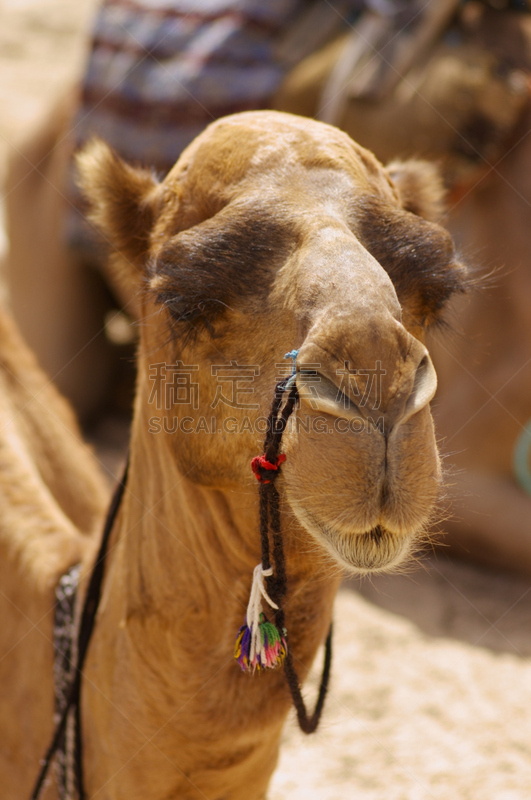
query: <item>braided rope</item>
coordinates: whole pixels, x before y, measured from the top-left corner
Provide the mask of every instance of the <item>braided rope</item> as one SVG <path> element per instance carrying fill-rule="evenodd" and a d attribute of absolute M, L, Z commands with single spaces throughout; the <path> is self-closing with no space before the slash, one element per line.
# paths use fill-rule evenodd
<path fill-rule="evenodd" d="M 280 465 L 286 459 L 279 451 L 288 420 L 295 408 L 298 397 L 298 389 L 290 377 L 276 384 L 274 399 L 268 420 L 268 426 L 264 446 L 264 456 L 258 457 L 260 473 L 253 466 L 253 470 L 260 481 L 259 496 L 259 511 L 262 558 L 261 567 L 267 578 L 267 591 L 278 608 L 275 612 L 275 625 L 279 631 L 285 631 L 285 614 L 281 604 L 287 593 L 287 581 L 283 543 L 281 531 L 280 498 L 275 482 L 280 472 Z M 332 624 L 326 637 L 323 667 L 317 701 L 313 713 L 308 714 L 301 691 L 301 686 L 294 663 L 291 648 L 287 648 L 283 661 L 285 676 L 297 714 L 298 724 L 303 732 L 309 734 L 317 729 L 324 706 L 330 677 L 332 650 Z M 272 555 L 276 571 L 271 575 L 270 529 L 272 541 Z M 288 398 L 281 411 L 281 406 L 283 395 L 289 386 Z"/>

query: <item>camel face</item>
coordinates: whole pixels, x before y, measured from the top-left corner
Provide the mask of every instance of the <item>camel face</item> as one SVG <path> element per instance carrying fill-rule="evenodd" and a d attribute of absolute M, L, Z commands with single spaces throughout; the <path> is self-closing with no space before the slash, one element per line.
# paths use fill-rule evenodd
<path fill-rule="evenodd" d="M 302 400 L 282 441 L 287 460 L 283 467 L 284 495 L 292 518 L 343 566 L 360 573 L 384 569 L 401 562 L 428 522 L 439 492 L 440 468 L 429 405 L 437 386 L 434 368 L 422 340 L 424 329 L 438 318 L 449 295 L 462 288 L 462 268 L 455 261 L 450 236 L 420 215 L 430 216 L 438 201 L 438 184 L 431 171 L 417 162 L 385 169 L 368 153 L 334 128 L 310 120 L 272 112 L 250 112 L 215 122 L 189 147 L 161 185 L 148 173 L 124 165 L 98 142 L 79 158 L 85 189 L 93 207 L 93 216 L 119 252 L 119 268 L 142 298 L 139 386 L 140 408 L 149 409 L 150 378 L 154 363 L 189 365 L 195 389 L 187 410 L 176 400 L 163 415 L 190 419 L 186 431 L 178 423 L 156 429 L 181 470 L 193 481 L 214 487 L 252 486 L 248 460 L 262 449 L 263 427 L 276 381 L 282 376 L 283 353 L 298 348 L 296 380 Z M 219 377 L 222 367 L 250 368 L 239 402 L 219 403 Z"/>

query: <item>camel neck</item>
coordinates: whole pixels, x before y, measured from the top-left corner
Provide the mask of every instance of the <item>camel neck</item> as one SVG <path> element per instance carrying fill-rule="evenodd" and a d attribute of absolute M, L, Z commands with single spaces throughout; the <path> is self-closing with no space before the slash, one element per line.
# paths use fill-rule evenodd
<path fill-rule="evenodd" d="M 206 762 L 227 785 L 226 795 L 238 800 L 261 798 L 276 760 L 281 726 L 291 704 L 282 669 L 271 671 L 261 679 L 242 674 L 233 657 L 235 637 L 245 617 L 254 566 L 260 561 L 257 486 L 251 474 L 248 489 L 229 491 L 197 485 L 180 472 L 162 439 L 155 448 L 136 427 L 133 431 L 128 482 L 112 538 L 100 611 L 85 671 L 83 719 L 86 738 L 87 786 L 89 790 L 119 770 L 119 765 L 128 759 L 133 745 L 142 752 L 138 782 L 130 786 L 134 798 L 147 795 L 143 777 L 155 772 L 165 787 L 175 780 L 171 765 L 159 759 L 160 749 L 179 754 L 180 781 L 174 796 L 190 797 L 187 775 L 194 775 L 194 785 L 203 786 Z M 284 605 L 289 638 L 300 679 L 304 679 L 316 651 L 328 631 L 337 578 L 322 573 L 299 540 L 298 549 L 287 542 L 288 595 Z M 235 746 L 247 754 L 235 774 L 229 757 Z M 147 750 L 144 737 L 156 736 L 158 751 Z M 253 794 L 247 788 L 259 765 L 260 778 Z M 109 798 L 124 796 L 110 792 Z"/>
<path fill-rule="evenodd" d="M 169 574 L 182 585 L 189 583 L 191 573 L 198 582 L 234 581 L 236 575 L 251 570 L 261 557 L 257 521 L 258 516 L 256 486 L 250 485 L 247 491 L 228 491 L 199 485 L 191 481 L 179 470 L 165 436 L 157 448 L 145 446 L 144 441 L 133 436 L 128 484 L 119 521 L 119 538 L 126 537 L 129 543 L 124 543 L 124 556 L 130 566 L 131 574 L 137 569 L 142 571 L 144 582 L 154 583 L 154 591 L 162 590 L 161 575 Z"/>
<path fill-rule="evenodd" d="M 241 489 L 219 489 L 196 484 L 180 471 L 172 454 L 172 443 L 168 436 L 161 436 L 156 448 L 138 424 L 133 430 L 128 483 L 114 534 L 117 568 L 122 576 L 121 586 L 126 614 L 155 615 L 167 618 L 170 625 L 173 611 L 184 602 L 195 608 L 204 610 L 201 620 L 202 634 L 213 637 L 228 625 L 233 637 L 244 620 L 248 600 L 253 569 L 261 559 L 257 485 L 249 469 L 249 484 Z M 290 594 L 298 597 L 295 607 L 305 602 L 319 603 L 320 590 L 328 597 L 328 585 L 337 585 L 337 578 L 331 578 L 301 531 L 292 529 L 296 523 L 292 522 L 285 540 L 285 552 Z"/>

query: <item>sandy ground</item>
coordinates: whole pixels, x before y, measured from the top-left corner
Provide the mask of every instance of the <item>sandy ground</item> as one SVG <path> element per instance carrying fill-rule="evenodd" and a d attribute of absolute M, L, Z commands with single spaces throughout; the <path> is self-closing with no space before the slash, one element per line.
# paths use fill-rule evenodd
<path fill-rule="evenodd" d="M 528 703 L 531 698 L 530 630 L 531 612 L 531 583 L 460 564 L 432 560 L 425 571 L 409 576 L 383 576 L 361 585 L 346 582 L 336 603 L 336 647 L 332 690 L 322 728 L 316 737 L 306 742 L 292 724 L 286 731 L 286 739 L 270 800 L 326 800 L 429 800 L 522 800 L 531 796 L 531 716 Z"/>
<path fill-rule="evenodd" d="M 346 581 L 336 604 L 335 656 L 331 691 L 320 731 L 310 739 L 302 736 L 292 721 L 287 725 L 281 759 L 270 793 L 270 800 L 430 800 L 530 800 L 531 788 L 531 581 L 448 561 L 438 555 L 411 574 L 378 577 L 362 582 Z M 86 51 L 85 33 L 95 6 L 93 0 L 0 0 L 0 178 L 7 158 L 78 74 Z"/>

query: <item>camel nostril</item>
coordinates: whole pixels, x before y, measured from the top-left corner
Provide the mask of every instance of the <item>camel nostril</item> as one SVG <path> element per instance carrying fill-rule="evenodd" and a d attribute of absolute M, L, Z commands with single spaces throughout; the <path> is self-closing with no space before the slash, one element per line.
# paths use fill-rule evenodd
<path fill-rule="evenodd" d="M 437 386 L 437 379 L 435 369 L 429 355 L 426 353 L 421 360 L 417 368 L 411 393 L 407 401 L 404 414 L 401 422 L 406 420 L 426 406 L 432 399 L 435 393 Z"/>

